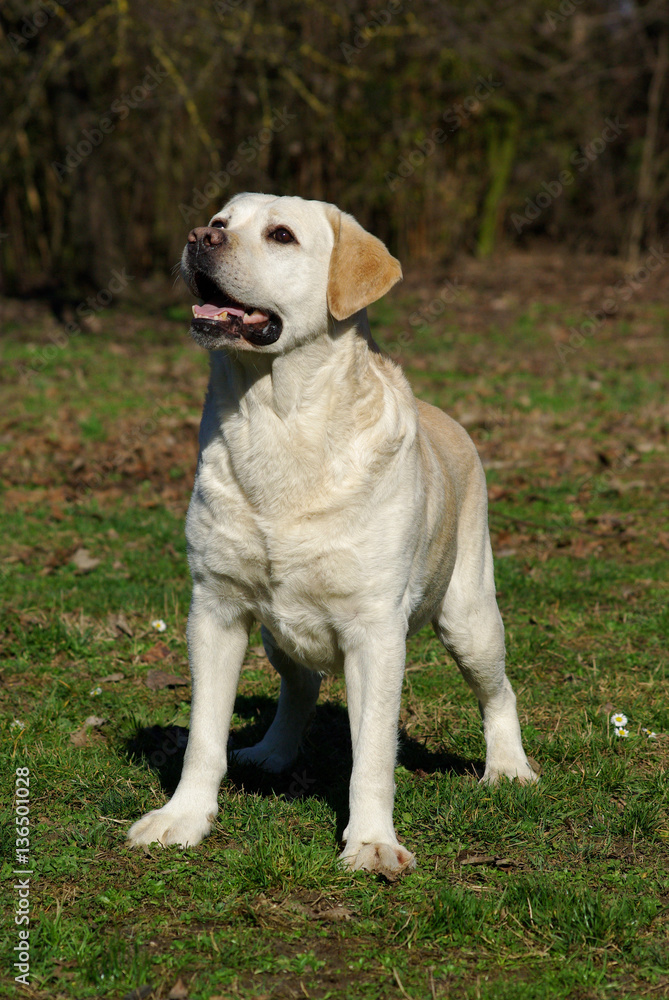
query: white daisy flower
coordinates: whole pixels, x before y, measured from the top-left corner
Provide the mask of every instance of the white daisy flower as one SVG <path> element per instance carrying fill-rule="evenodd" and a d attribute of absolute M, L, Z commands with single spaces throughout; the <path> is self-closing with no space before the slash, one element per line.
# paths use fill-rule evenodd
<path fill-rule="evenodd" d="M 11 730 L 17 729 L 22 730 L 25 728 L 25 724 L 20 720 L 15 718 L 10 725 Z"/>
<path fill-rule="evenodd" d="M 628 721 L 627 717 L 621 713 L 614 713 L 611 717 L 610 721 L 615 727 L 619 728 L 623 728 L 627 725 Z"/>
<path fill-rule="evenodd" d="M 101 694 L 102 694 L 102 689 L 100 686 L 96 686 L 89 692 L 90 696 L 97 696 Z"/>
<path fill-rule="evenodd" d="M 160 619 L 156 619 L 151 622 L 151 627 L 157 631 L 162 632 L 166 631 L 167 626 L 164 620 Z"/>
<path fill-rule="evenodd" d="M 626 728 L 622 727 L 618 727 L 615 731 L 617 736 L 619 737 L 626 738 L 630 736 L 629 732 Z"/>
<path fill-rule="evenodd" d="M 641 733 L 645 735 L 648 739 L 657 739 L 657 734 L 654 732 L 646 728 L 642 728 Z"/>

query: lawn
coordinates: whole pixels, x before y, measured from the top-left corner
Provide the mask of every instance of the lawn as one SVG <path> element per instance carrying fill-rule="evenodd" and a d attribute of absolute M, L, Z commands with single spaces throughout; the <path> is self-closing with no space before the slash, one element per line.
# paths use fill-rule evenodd
<path fill-rule="evenodd" d="M 3 303 L 1 458 L 2 715 L 3 875 L 7 902 L 0 995 L 35 998 L 249 998 L 467 998 L 507 1000 L 669 997 L 669 682 L 667 674 L 667 308 L 665 294 L 651 284 L 579 341 L 573 334 L 609 277 L 566 267 L 554 288 L 541 286 L 537 264 L 502 262 L 494 279 L 464 263 L 453 296 L 442 281 L 411 282 L 371 310 L 374 335 L 403 365 L 417 393 L 460 419 L 476 441 L 487 471 L 499 602 L 507 629 L 508 673 L 516 690 L 526 750 L 542 770 L 538 787 L 477 785 L 485 751 L 477 706 L 430 630 L 410 640 L 403 700 L 395 814 L 399 839 L 418 856 L 417 872 L 396 881 L 342 872 L 337 863 L 339 838 L 346 824 L 350 748 L 343 682 L 328 679 L 296 769 L 275 779 L 233 764 L 219 794 L 220 812 L 213 833 L 198 849 L 129 851 L 124 832 L 142 813 L 163 803 L 178 780 L 190 713 L 185 628 L 190 588 L 182 529 L 196 458 L 198 420 L 206 384 L 207 356 L 186 337 L 188 308 L 181 304 L 101 313 L 71 337 L 37 304 Z M 271 719 L 279 685 L 253 633 L 233 719 L 232 746 L 252 744 Z M 29 988 L 15 985 L 13 964 L 29 926 Z M 16 807 L 28 804 L 30 824 L 14 828 Z M 17 854 L 17 831 L 29 830 L 29 853 Z M 628 717 L 623 736 L 610 721 L 615 712 Z M 29 925 L 11 922 L 28 905 Z"/>

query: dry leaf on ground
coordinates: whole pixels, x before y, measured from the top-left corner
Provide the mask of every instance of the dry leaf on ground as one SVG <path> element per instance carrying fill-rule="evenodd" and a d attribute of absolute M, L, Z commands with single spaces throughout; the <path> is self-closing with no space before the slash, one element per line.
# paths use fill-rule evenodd
<path fill-rule="evenodd" d="M 86 573 L 90 572 L 100 564 L 101 559 L 92 557 L 89 551 L 85 548 L 80 547 L 71 556 L 70 560 L 76 567 L 78 573 Z"/>
<path fill-rule="evenodd" d="M 189 684 L 189 679 L 175 675 L 166 673 L 158 669 L 153 669 L 148 672 L 145 680 L 146 686 L 153 690 L 157 690 L 170 687 L 185 686 Z"/>
<path fill-rule="evenodd" d="M 110 626 L 129 637 L 133 637 L 133 631 L 126 618 L 122 613 L 118 613 L 118 614 L 110 616 Z"/>
<path fill-rule="evenodd" d="M 326 921 L 334 922 L 339 921 L 347 921 L 353 918 L 353 912 L 346 907 L 339 905 L 334 907 L 327 909 L 317 913 L 317 918 Z"/>
<path fill-rule="evenodd" d="M 171 652 L 170 648 L 166 644 L 160 641 L 143 653 L 141 657 L 142 662 L 148 663 L 161 661 L 168 658 Z"/>
<path fill-rule="evenodd" d="M 70 741 L 74 746 L 81 747 L 85 745 L 88 737 L 89 731 L 99 729 L 106 721 L 104 718 L 95 716 L 88 716 L 78 731 L 71 734 Z"/>
<path fill-rule="evenodd" d="M 180 976 L 177 981 L 168 994 L 168 1000 L 188 1000 L 189 992 L 187 987 Z"/>
<path fill-rule="evenodd" d="M 495 856 L 487 854 L 475 854 L 465 851 L 464 851 L 457 855 L 457 859 L 461 865 L 469 865 L 474 866 L 495 864 Z"/>
<path fill-rule="evenodd" d="M 464 866 L 485 866 L 490 865 L 502 869 L 506 868 L 519 867 L 519 863 L 512 859 L 491 855 L 475 854 L 464 851 L 457 856 L 457 860 Z"/>

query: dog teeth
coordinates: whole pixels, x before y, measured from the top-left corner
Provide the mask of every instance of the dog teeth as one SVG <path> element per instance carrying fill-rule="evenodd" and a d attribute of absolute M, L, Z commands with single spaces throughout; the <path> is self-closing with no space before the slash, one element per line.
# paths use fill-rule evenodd
<path fill-rule="evenodd" d="M 254 309 L 250 311 L 246 311 L 243 317 L 243 325 L 252 325 L 260 323 L 267 324 L 269 317 L 259 309 Z"/>
<path fill-rule="evenodd" d="M 222 311 L 215 315 L 211 316 L 207 316 L 197 312 L 197 306 L 193 305 L 192 308 L 192 313 L 195 318 L 203 319 L 208 319 L 225 322 L 228 318 L 228 311 Z"/>

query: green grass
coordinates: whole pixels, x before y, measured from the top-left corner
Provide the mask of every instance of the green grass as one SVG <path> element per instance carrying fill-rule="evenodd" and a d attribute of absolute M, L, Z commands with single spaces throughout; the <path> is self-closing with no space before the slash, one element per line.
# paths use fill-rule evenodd
<path fill-rule="evenodd" d="M 373 313 L 374 334 L 390 349 L 408 329 L 399 352 L 417 392 L 463 420 L 475 439 L 488 471 L 499 602 L 507 627 L 508 671 L 518 695 L 526 749 L 543 769 L 539 787 L 480 788 L 475 779 L 485 750 L 476 704 L 431 632 L 410 640 L 403 700 L 395 817 L 399 838 L 418 855 L 418 871 L 395 883 L 342 872 L 335 859 L 346 816 L 350 753 L 342 680 L 329 680 L 300 758 L 290 774 L 273 778 L 233 765 L 221 790 L 219 819 L 210 838 L 197 850 L 128 851 L 123 838 L 130 821 L 165 801 L 178 779 L 189 712 L 190 687 L 147 688 L 145 678 L 152 667 L 186 676 L 185 624 L 190 595 L 182 525 L 195 463 L 197 424 L 206 378 L 206 358 L 184 338 L 184 310 L 170 306 L 161 317 L 103 315 L 101 334 L 82 334 L 46 355 L 52 320 L 12 329 L 3 345 L 4 399 L 0 446 L 6 471 L 0 527 L 2 538 L 2 801 L 11 802 L 17 768 L 30 768 L 31 982 L 33 998 L 117 998 L 148 984 L 163 998 L 181 977 L 190 997 L 477 998 L 507 1000 L 667 997 L 669 876 L 666 525 L 665 423 L 662 408 L 667 382 L 660 343 L 669 313 L 656 302 L 636 307 L 652 337 L 637 347 L 628 320 L 608 324 L 562 365 L 555 350 L 556 307 L 534 303 L 473 329 L 465 322 L 476 298 L 464 296 L 432 325 L 411 328 L 417 295 L 381 304 Z M 271 719 L 279 684 L 260 651 L 257 631 L 252 638 L 233 719 L 234 745 L 252 744 Z M 6 808 L 2 830 L 6 913 L 16 906 L 14 814 Z M 2 997 L 27 995 L 12 982 L 18 926 L 5 922 Z M 617 738 L 608 718 L 615 709 L 629 716 L 629 738 Z M 97 563 L 84 573 L 71 558 L 83 547 Z M 72 743 L 92 714 L 106 721 Z M 150 626 L 157 617 L 168 625 L 162 634 Z M 565 325 L 579 317 L 566 305 Z"/>

